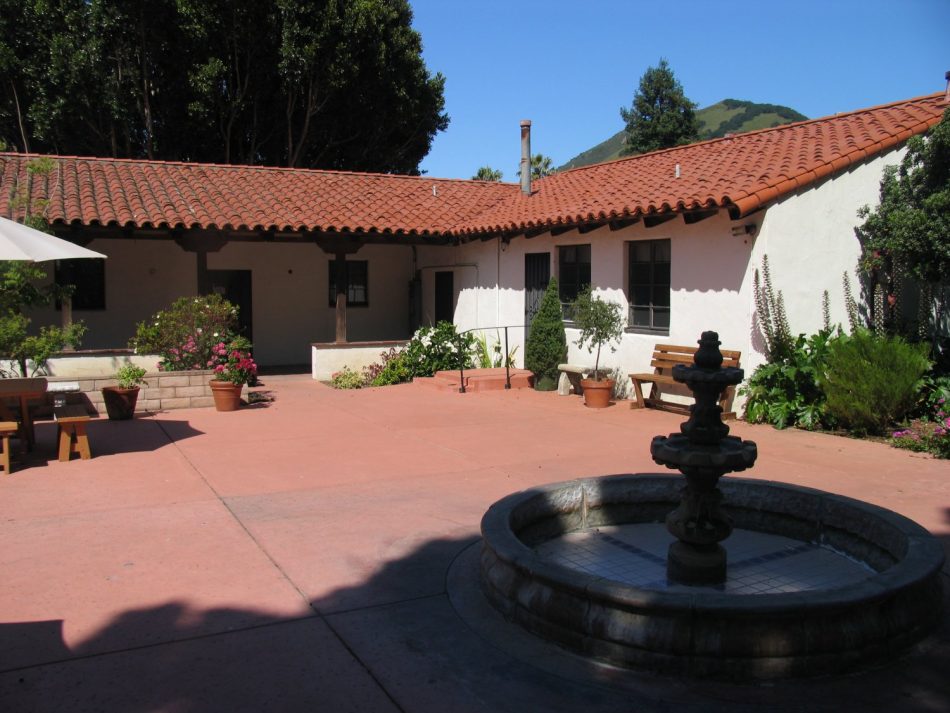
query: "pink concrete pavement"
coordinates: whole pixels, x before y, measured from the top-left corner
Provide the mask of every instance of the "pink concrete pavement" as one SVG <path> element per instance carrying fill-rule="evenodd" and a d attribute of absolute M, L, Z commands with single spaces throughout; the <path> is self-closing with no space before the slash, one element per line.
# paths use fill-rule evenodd
<path fill-rule="evenodd" d="M 491 503 L 514 490 L 579 477 L 659 470 L 648 454 L 651 436 L 675 431 L 683 417 L 660 412 L 630 410 L 625 401 L 603 411 L 586 410 L 578 398 L 526 390 L 459 395 L 410 386 L 336 392 L 304 376 L 267 377 L 265 386 L 277 399 L 228 414 L 202 409 L 168 412 L 124 422 L 94 421 L 89 429 L 95 459 L 57 463 L 52 424 L 38 426 L 39 447 L 26 466 L 0 478 L 0 711 L 268 710 L 386 711 L 613 710 L 635 703 L 638 711 L 664 710 L 674 700 L 682 710 L 728 710 L 769 700 L 773 709 L 852 710 L 850 704 L 898 701 L 905 710 L 947 710 L 950 702 L 945 673 L 950 657 L 948 626 L 917 652 L 875 674 L 819 681 L 786 682 L 769 687 L 687 682 L 626 673 L 616 686 L 554 647 L 539 645 L 486 614 L 476 624 L 456 612 L 448 586 L 477 541 L 480 517 Z M 797 483 L 867 500 L 907 515 L 931 530 L 950 550 L 950 464 L 880 444 L 737 423 L 732 433 L 757 441 L 761 458 L 749 476 Z"/>

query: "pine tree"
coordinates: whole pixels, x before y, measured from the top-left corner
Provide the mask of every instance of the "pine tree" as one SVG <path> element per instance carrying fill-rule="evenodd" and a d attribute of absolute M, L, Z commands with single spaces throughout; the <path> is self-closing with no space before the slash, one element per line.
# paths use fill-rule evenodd
<path fill-rule="evenodd" d="M 553 390 L 556 386 L 558 375 L 558 365 L 565 362 L 567 353 L 566 335 L 563 323 L 557 282 L 555 278 L 551 278 L 530 328 L 525 350 L 525 367 L 534 373 L 536 389 L 544 391 Z"/>
<path fill-rule="evenodd" d="M 634 155 L 689 143 L 698 140 L 698 122 L 695 115 L 696 105 L 685 96 L 682 85 L 676 79 L 666 60 L 661 58 L 658 66 L 648 68 L 641 78 L 638 91 L 634 95 L 632 109 L 621 108 L 620 113 L 626 124 L 626 142 L 622 155 Z"/>

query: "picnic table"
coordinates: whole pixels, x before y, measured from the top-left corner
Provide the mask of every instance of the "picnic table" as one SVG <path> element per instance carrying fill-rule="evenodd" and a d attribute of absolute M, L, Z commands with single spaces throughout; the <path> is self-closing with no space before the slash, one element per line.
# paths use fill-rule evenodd
<path fill-rule="evenodd" d="M 46 378 L 8 378 L 0 379 L 0 421 L 19 421 L 19 436 L 28 449 L 32 449 L 35 442 L 35 434 L 33 421 L 29 406 L 29 402 L 33 399 L 43 398 L 47 390 L 47 382 Z M 15 407 L 11 408 L 7 403 L 13 400 L 18 400 L 19 417 L 16 413 Z"/>

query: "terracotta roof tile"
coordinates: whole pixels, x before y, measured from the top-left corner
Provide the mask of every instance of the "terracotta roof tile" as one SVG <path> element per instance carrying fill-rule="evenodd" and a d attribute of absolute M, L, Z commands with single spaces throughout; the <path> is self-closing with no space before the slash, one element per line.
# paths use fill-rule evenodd
<path fill-rule="evenodd" d="M 53 157 L 56 167 L 52 175 L 34 185 L 34 197 L 50 199 L 46 217 L 54 222 L 145 227 L 219 228 L 402 233 L 428 235 L 463 235 L 511 232 L 694 209 L 726 207 L 741 215 L 905 141 L 938 122 L 946 106 L 942 93 L 862 110 L 695 144 L 571 170 L 536 181 L 529 197 L 515 184 L 310 170 L 70 157 Z M 0 214 L 11 214 L 10 197 L 26 184 L 26 164 L 35 156 L 0 153 Z"/>
<path fill-rule="evenodd" d="M 457 229 L 461 233 L 512 232 L 539 227 L 574 224 L 673 211 L 729 206 L 741 215 L 898 144 L 938 123 L 946 106 L 942 93 L 853 112 L 684 146 L 567 171 L 536 181 L 532 195 L 515 194 Z M 676 165 L 680 166 L 680 176 L 676 178 Z"/>
<path fill-rule="evenodd" d="M 34 198 L 49 198 L 48 219 L 54 222 L 142 227 L 214 227 L 240 229 L 384 231 L 423 234 L 445 234 L 474 214 L 481 213 L 517 189 L 511 184 L 400 176 L 241 166 L 231 166 L 73 157 L 56 157 L 53 175 L 33 185 Z M 26 185 L 26 165 L 34 155 L 0 153 L 0 214 L 10 215 L 9 196 Z"/>

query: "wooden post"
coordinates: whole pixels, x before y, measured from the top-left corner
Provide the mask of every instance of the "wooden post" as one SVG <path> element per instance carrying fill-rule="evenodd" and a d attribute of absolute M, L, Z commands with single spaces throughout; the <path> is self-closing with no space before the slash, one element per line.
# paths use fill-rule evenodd
<path fill-rule="evenodd" d="M 336 311 L 336 327 L 335 340 L 338 344 L 347 342 L 346 314 L 347 282 L 346 253 L 342 251 L 337 251 L 335 255 Z"/>
<path fill-rule="evenodd" d="M 72 303 L 71 296 L 63 296 L 61 299 L 61 326 L 64 331 L 69 329 L 73 323 L 72 314 Z M 73 344 L 67 344 L 62 351 L 75 351 Z"/>
<path fill-rule="evenodd" d="M 195 253 L 196 257 L 196 275 L 197 291 L 199 295 L 208 295 L 211 290 L 210 281 L 208 273 L 207 258 L 207 251 L 198 249 Z"/>

